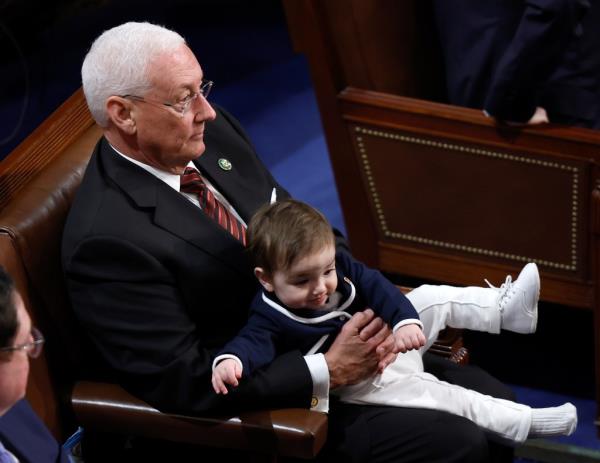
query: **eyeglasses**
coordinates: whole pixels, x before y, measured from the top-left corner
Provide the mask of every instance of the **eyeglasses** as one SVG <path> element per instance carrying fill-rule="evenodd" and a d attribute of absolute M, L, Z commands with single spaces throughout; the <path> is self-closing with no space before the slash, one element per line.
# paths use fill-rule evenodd
<path fill-rule="evenodd" d="M 33 358 L 37 358 L 41 353 L 43 345 L 45 341 L 44 337 L 40 331 L 36 328 L 32 326 L 30 334 L 33 340 L 29 342 L 18 345 L 13 346 L 9 346 L 0 348 L 0 352 L 4 351 L 5 352 L 22 351 L 26 352 L 29 357 Z"/>
<path fill-rule="evenodd" d="M 178 103 L 174 103 L 162 102 L 131 94 L 121 95 L 121 97 L 156 105 L 170 108 L 181 117 L 184 117 L 188 112 L 193 102 L 201 96 L 205 99 L 207 99 L 214 82 L 209 80 L 202 80 L 198 92 L 193 93 L 185 98 L 184 100 Z"/>

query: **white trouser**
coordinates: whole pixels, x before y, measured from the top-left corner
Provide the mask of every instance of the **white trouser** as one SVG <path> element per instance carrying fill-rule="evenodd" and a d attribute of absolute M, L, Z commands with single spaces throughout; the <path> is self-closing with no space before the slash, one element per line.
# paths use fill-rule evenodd
<path fill-rule="evenodd" d="M 501 324 L 501 315 L 497 305 L 499 295 L 497 291 L 490 288 L 438 286 L 423 285 L 406 295 L 418 312 L 424 327 L 427 343 L 423 348 L 398 355 L 397 360 L 385 369 L 383 374 L 353 386 L 348 386 L 336 391 L 342 401 L 350 403 L 433 409 L 444 411 L 467 418 L 490 432 L 510 441 L 523 442 L 527 437 L 531 424 L 531 411 L 530 407 L 503 399 L 499 399 L 439 380 L 431 374 L 425 373 L 421 356 L 437 338 L 440 331 L 448 326 L 458 328 L 499 333 Z"/>

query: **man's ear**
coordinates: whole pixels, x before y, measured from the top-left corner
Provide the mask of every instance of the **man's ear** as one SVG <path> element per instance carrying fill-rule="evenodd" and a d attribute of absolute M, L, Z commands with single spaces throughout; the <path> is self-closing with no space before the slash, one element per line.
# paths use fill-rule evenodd
<path fill-rule="evenodd" d="M 136 127 L 135 120 L 132 113 L 133 105 L 131 102 L 124 98 L 116 96 L 110 96 L 106 102 L 106 108 L 108 117 L 117 128 L 129 135 L 133 135 L 136 131 Z"/>
<path fill-rule="evenodd" d="M 271 276 L 260 267 L 255 267 L 254 272 L 254 273 L 256 277 L 259 281 L 262 286 L 269 292 L 273 292 L 274 289 Z"/>

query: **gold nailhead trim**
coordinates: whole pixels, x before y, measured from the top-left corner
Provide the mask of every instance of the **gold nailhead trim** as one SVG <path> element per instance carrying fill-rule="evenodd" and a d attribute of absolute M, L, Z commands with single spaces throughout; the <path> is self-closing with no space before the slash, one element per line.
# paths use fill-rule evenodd
<path fill-rule="evenodd" d="M 577 271 L 577 228 L 579 177 L 580 173 L 577 167 L 563 164 L 477 148 L 398 134 L 379 130 L 374 130 L 359 126 L 355 126 L 356 140 L 372 200 L 374 204 L 382 231 L 386 237 L 406 240 L 424 244 L 493 257 L 497 257 L 526 262 L 534 262 L 548 267 L 571 271 Z M 567 264 L 526 256 L 517 255 L 493 250 L 474 247 L 395 232 L 388 229 L 383 210 L 376 188 L 363 138 L 361 134 L 390 139 L 449 150 L 459 151 L 477 155 L 519 162 L 566 171 L 572 173 L 571 240 L 571 263 Z M 600 180 L 597 184 L 600 188 Z"/>

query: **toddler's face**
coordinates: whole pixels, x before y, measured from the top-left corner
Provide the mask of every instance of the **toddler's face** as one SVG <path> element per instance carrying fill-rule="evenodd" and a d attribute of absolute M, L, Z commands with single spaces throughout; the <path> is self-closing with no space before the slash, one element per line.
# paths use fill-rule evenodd
<path fill-rule="evenodd" d="M 272 289 L 283 304 L 294 309 L 304 308 L 315 309 L 322 309 L 327 302 L 329 297 L 335 290 L 337 286 L 337 276 L 335 268 L 335 246 L 327 245 L 321 250 L 301 258 L 294 262 L 289 269 L 275 271 L 270 281 Z"/>

